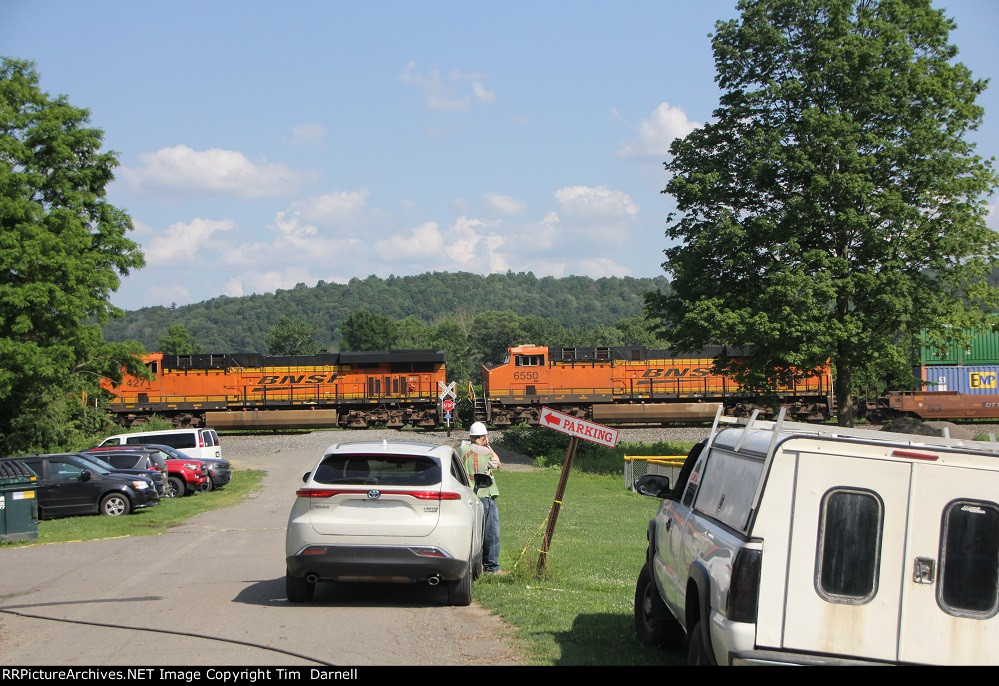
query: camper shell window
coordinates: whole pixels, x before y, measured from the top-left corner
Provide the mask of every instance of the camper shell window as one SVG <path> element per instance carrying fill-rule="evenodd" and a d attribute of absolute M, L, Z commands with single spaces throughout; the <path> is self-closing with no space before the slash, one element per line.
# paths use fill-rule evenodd
<path fill-rule="evenodd" d="M 969 500 L 959 500 L 947 506 L 942 519 L 941 548 L 939 553 L 940 567 L 938 589 L 938 603 L 944 611 L 957 616 L 987 618 L 994 616 L 999 610 L 999 507 L 994 503 Z"/>
<path fill-rule="evenodd" d="M 850 604 L 863 604 L 873 599 L 877 592 L 884 516 L 884 503 L 878 495 L 870 491 L 840 488 L 831 490 L 824 496 L 820 516 L 816 566 L 817 572 L 816 587 L 819 594 L 830 602 Z"/>

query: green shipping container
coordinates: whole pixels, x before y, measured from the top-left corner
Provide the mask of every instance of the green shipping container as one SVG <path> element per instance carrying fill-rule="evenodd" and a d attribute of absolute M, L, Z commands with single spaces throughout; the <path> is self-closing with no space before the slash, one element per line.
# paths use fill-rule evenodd
<path fill-rule="evenodd" d="M 988 331 L 978 333 L 973 337 L 968 347 L 951 346 L 943 354 L 939 354 L 931 348 L 926 346 L 921 347 L 921 364 L 925 366 L 940 365 L 999 365 L 999 332 Z"/>

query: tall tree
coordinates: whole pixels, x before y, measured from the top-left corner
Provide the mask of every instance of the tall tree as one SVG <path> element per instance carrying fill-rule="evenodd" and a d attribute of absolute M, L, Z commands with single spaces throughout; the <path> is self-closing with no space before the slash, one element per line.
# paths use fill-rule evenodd
<path fill-rule="evenodd" d="M 318 350 L 319 346 L 317 341 L 319 333 L 317 326 L 300 319 L 282 316 L 277 323 L 267 334 L 267 343 L 269 355 L 314 355 Z"/>
<path fill-rule="evenodd" d="M 999 249 L 996 235 L 985 226 L 986 203 L 997 181 L 991 160 L 983 160 L 965 135 L 979 126 L 984 110 L 974 102 L 987 85 L 956 60 L 957 49 L 947 41 L 954 24 L 925 0 L 740 0 L 740 18 L 717 23 L 712 42 L 721 97 L 712 122 L 673 142 L 665 169 L 672 175 L 664 191 L 676 199 L 678 213 L 668 219 L 665 270 L 673 275 L 671 294 L 651 293 L 646 298 L 648 315 L 661 319 L 664 338 L 682 351 L 713 343 L 751 347 L 750 365 L 741 369 L 722 359 L 720 366 L 765 391 L 831 359 L 835 368 L 839 422 L 848 426 L 854 423 L 853 380 L 855 372 L 868 373 L 878 365 L 905 365 L 913 336 L 924 331 L 937 342 L 979 324 L 983 310 L 995 309 L 999 295 L 986 281 Z"/>
<path fill-rule="evenodd" d="M 366 351 L 389 350 L 394 347 L 395 339 L 395 323 L 388 317 L 370 312 L 364 309 L 353 311 L 341 325 L 342 349 L 352 351 Z"/>
<path fill-rule="evenodd" d="M 0 300 L 0 451 L 14 451 L 39 442 L 23 433 L 45 405 L 63 403 L 70 393 L 78 407 L 84 390 L 96 397 L 100 376 L 120 376 L 123 364 L 136 364 L 131 354 L 142 350 L 138 345 L 107 347 L 99 326 L 124 313 L 108 300 L 129 270 L 144 267 L 144 258 L 136 243 L 125 236 L 134 227 L 126 212 L 106 202 L 106 188 L 118 163 L 115 152 L 102 152 L 103 131 L 89 126 L 90 111 L 71 106 L 65 96 L 52 97 L 41 90 L 35 66 L 30 61 L 2 58 L 0 66 Z"/>
<path fill-rule="evenodd" d="M 167 333 L 162 336 L 159 340 L 159 350 L 164 353 L 169 354 L 176 354 L 180 355 L 193 354 L 200 352 L 200 347 L 195 339 L 183 324 L 173 324 L 168 327 Z"/>

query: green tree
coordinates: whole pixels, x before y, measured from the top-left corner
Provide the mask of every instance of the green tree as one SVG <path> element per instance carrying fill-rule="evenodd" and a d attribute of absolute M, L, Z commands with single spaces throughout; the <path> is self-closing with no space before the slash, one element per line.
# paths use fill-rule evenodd
<path fill-rule="evenodd" d="M 159 339 L 159 350 L 164 353 L 169 354 L 176 354 L 180 355 L 193 354 L 200 352 L 200 348 L 197 342 L 183 324 L 174 324 L 169 326 L 166 334 Z"/>
<path fill-rule="evenodd" d="M 427 324 L 412 314 L 394 323 L 394 348 L 399 349 L 426 349 L 436 345 L 430 338 L 431 329 Z"/>
<path fill-rule="evenodd" d="M 718 23 L 712 42 L 721 97 L 712 121 L 672 143 L 665 167 L 671 176 L 664 191 L 675 198 L 678 212 L 668 220 L 665 270 L 673 275 L 670 294 L 648 293 L 645 305 L 671 346 L 690 351 L 711 343 L 751 347 L 750 365 L 741 371 L 724 360 L 720 365 L 762 391 L 831 359 L 835 369 L 839 422 L 853 425 L 853 375 L 908 362 L 912 337 L 925 329 L 934 340 L 954 336 L 982 320 L 982 311 L 996 307 L 998 292 L 985 281 L 996 261 L 997 236 L 985 226 L 986 200 L 997 182 L 991 160 L 983 160 L 964 136 L 979 125 L 984 111 L 974 103 L 987 84 L 954 59 L 958 50 L 947 41 L 954 24 L 925 0 L 740 0 L 740 18 Z"/>
<path fill-rule="evenodd" d="M 468 338 L 472 357 L 477 361 L 488 364 L 500 363 L 504 358 L 509 347 L 534 342 L 526 340 L 526 333 L 523 327 L 523 318 L 510 310 L 494 311 L 482 312 L 475 316 Z"/>
<path fill-rule="evenodd" d="M 318 341 L 319 330 L 316 325 L 310 324 L 300 319 L 282 316 L 276 325 L 270 329 L 266 338 L 269 355 L 315 355 L 319 348 Z"/>
<path fill-rule="evenodd" d="M 395 325 L 393 321 L 385 316 L 373 313 L 364 309 L 359 309 L 351 313 L 341 325 L 342 350 L 353 351 L 368 351 L 389 350 L 394 347 L 395 339 Z"/>
<path fill-rule="evenodd" d="M 100 327 L 124 312 L 110 304 L 110 295 L 118 289 L 121 276 L 145 265 L 138 245 L 125 236 L 133 227 L 129 215 L 106 201 L 106 189 L 118 164 L 116 152 L 102 152 L 103 131 L 89 126 L 90 111 L 72 106 L 65 96 L 53 97 L 41 90 L 35 66 L 31 61 L 4 58 L 0 60 L 0 221 L 0 431 L 2 452 L 20 451 L 28 447 L 57 448 L 53 438 L 40 439 L 35 420 L 55 415 L 78 421 L 83 399 L 100 398 L 99 383 L 101 376 L 120 377 L 122 366 L 139 364 L 129 356 L 142 350 L 138 344 L 107 346 Z"/>
<path fill-rule="evenodd" d="M 430 348 L 444 351 L 447 367 L 447 382 L 456 381 L 461 386 L 469 381 L 478 382 L 479 378 L 479 368 L 474 369 L 469 353 L 468 339 L 461 324 L 455 320 L 444 320 L 435 325 L 428 336 Z"/>

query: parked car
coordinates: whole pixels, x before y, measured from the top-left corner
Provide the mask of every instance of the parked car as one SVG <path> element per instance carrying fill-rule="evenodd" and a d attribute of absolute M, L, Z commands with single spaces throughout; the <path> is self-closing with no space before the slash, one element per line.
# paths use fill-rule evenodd
<path fill-rule="evenodd" d="M 297 491 L 288 522 L 286 536 L 286 591 L 289 602 L 310 602 L 318 581 L 352 582 L 357 581 L 419 582 L 445 585 L 450 605 L 470 605 L 472 597 L 472 581 L 482 573 L 483 508 L 453 446 L 408 442 L 361 442 L 331 445 L 303 478 L 304 486 Z"/>
<path fill-rule="evenodd" d="M 167 462 L 169 473 L 167 489 L 167 497 L 177 497 L 188 496 L 201 491 L 208 479 L 208 470 L 206 465 L 200 461 L 189 459 L 179 459 L 169 458 Z"/>
<path fill-rule="evenodd" d="M 200 490 L 207 492 L 222 488 L 231 481 L 231 465 L 229 461 L 223 458 L 196 458 L 182 450 L 163 444 L 148 444 L 147 447 L 157 449 L 162 451 L 172 458 L 184 460 L 197 459 L 207 466 L 209 478 Z"/>
<path fill-rule="evenodd" d="M 124 464 L 131 460 L 140 463 L 143 458 L 153 459 L 166 473 L 164 497 L 178 497 L 188 495 L 203 490 L 207 480 L 207 469 L 201 461 L 188 457 L 176 458 L 158 447 L 142 444 L 130 445 L 99 446 L 87 450 L 86 453 L 110 456 L 115 456 L 113 461 L 110 457 L 105 458 L 113 464 Z"/>
<path fill-rule="evenodd" d="M 167 478 L 166 464 L 164 459 L 162 470 L 150 456 L 146 455 L 129 454 L 117 456 L 111 454 L 86 450 L 78 454 L 86 459 L 114 472 L 146 477 L 152 482 L 160 497 L 165 497 Z"/>
<path fill-rule="evenodd" d="M 112 445 L 128 446 L 154 444 L 170 446 L 181 450 L 194 459 L 212 458 L 221 459 L 222 455 L 220 441 L 216 431 L 210 428 L 185 428 L 156 431 L 123 433 L 109 436 L 100 443 L 101 446 Z"/>
<path fill-rule="evenodd" d="M 36 493 L 39 519 L 47 519 L 71 515 L 88 514 L 99 514 L 109 516 L 119 516 L 157 505 L 160 497 L 148 478 L 112 472 L 75 453 L 62 453 L 21 456 L 14 458 L 28 465 L 38 476 Z"/>

